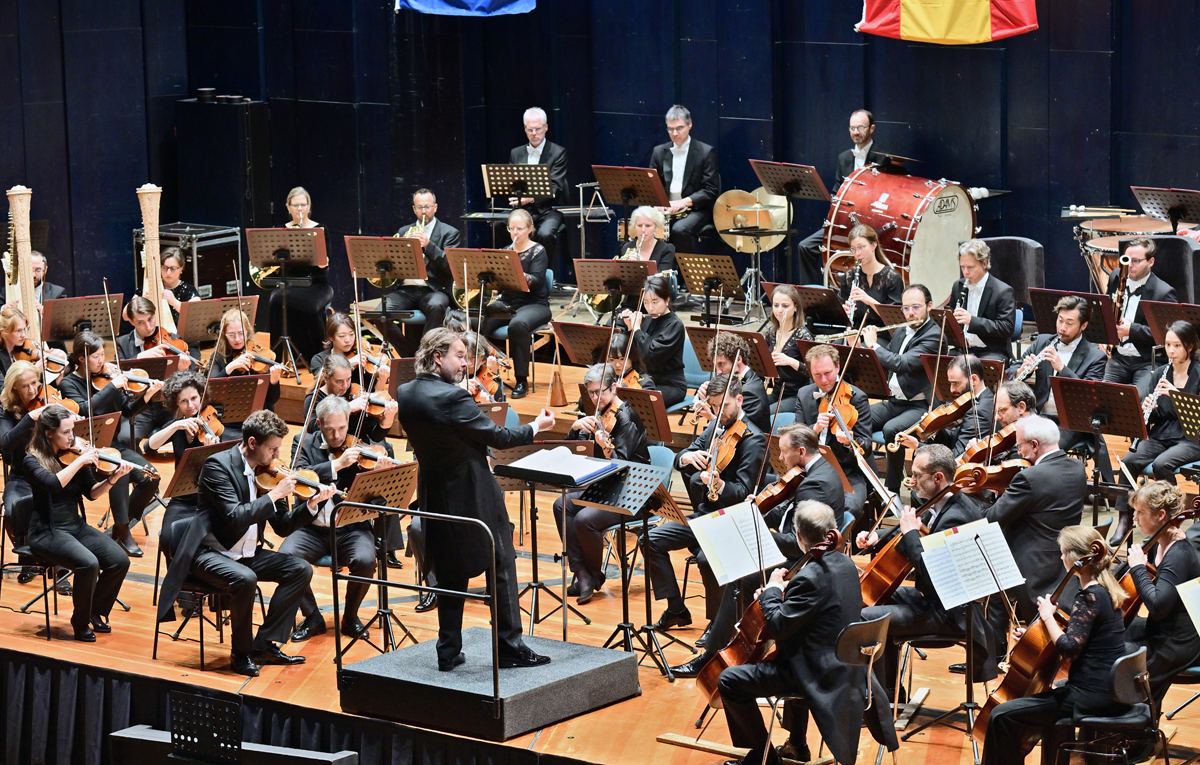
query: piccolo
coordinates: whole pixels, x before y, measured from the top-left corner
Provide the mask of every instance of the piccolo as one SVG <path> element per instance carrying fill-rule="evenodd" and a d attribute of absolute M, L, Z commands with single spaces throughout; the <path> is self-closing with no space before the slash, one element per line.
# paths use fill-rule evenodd
<path fill-rule="evenodd" d="M 860 330 L 850 330 L 842 333 L 815 336 L 816 342 L 830 342 L 836 340 L 858 335 Z M 878 332 L 888 331 L 896 329 L 915 326 L 924 323 L 924 320 L 913 320 L 905 322 L 879 327 L 871 327 Z"/>

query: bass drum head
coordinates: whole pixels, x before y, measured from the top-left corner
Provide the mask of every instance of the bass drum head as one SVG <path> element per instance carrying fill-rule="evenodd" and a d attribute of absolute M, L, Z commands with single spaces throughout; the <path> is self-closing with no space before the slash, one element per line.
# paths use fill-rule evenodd
<path fill-rule="evenodd" d="M 935 305 L 939 305 L 949 297 L 954 282 L 960 278 L 957 257 L 959 245 L 974 236 L 975 221 L 974 202 L 962 186 L 951 184 L 942 188 L 921 213 L 909 255 L 909 284 L 923 284 L 929 288 Z"/>

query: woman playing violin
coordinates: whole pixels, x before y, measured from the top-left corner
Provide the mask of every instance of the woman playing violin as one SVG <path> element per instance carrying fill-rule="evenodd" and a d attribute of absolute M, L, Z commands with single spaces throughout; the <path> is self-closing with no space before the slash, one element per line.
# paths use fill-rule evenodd
<path fill-rule="evenodd" d="M 21 311 L 12 305 L 5 305 L 0 311 L 0 374 L 6 373 L 14 362 L 16 350 L 26 346 L 28 325 L 25 317 Z M 40 357 L 34 364 L 38 372 L 42 372 L 43 364 Z"/>
<path fill-rule="evenodd" d="M 263 408 L 273 410 L 281 395 L 280 380 L 284 366 L 276 364 L 268 366 L 255 357 L 274 359 L 273 353 L 258 346 L 248 334 L 253 332 L 253 326 L 246 314 L 236 307 L 225 312 L 222 317 L 216 346 L 209 360 L 212 379 L 251 374 L 268 374 L 270 379 Z M 240 440 L 242 422 L 224 422 L 227 440 Z"/>
<path fill-rule="evenodd" d="M 460 334 L 467 351 L 468 364 L 475 364 L 474 373 L 469 377 L 465 378 L 462 384 L 478 403 L 504 402 L 506 400 L 503 380 L 500 375 L 498 362 L 491 352 L 491 345 L 476 332 L 468 331 Z"/>
<path fill-rule="evenodd" d="M 174 357 L 179 358 L 178 369 L 187 370 L 200 360 L 199 350 L 172 334 L 160 333 L 156 307 L 151 301 L 135 295 L 126 306 L 125 317 L 133 326 L 133 330 L 119 337 L 116 342 L 119 359 Z M 171 414 L 158 402 L 153 402 L 134 419 L 134 439 L 139 442 L 171 419 Z M 159 342 L 161 334 L 167 342 Z M 184 353 L 176 352 L 186 348 Z"/>
<path fill-rule="evenodd" d="M 687 387 L 684 372 L 683 352 L 686 335 L 683 323 L 670 308 L 670 282 L 664 277 L 649 277 L 645 284 L 643 302 L 644 314 L 635 314 L 629 311 L 622 312 L 619 318 L 623 321 L 646 367 L 647 374 L 653 380 L 656 389 L 662 391 L 664 404 L 668 408 L 683 401 Z"/>
<path fill-rule="evenodd" d="M 76 442 L 74 430 L 75 416 L 63 406 L 53 405 L 43 410 L 34 427 L 29 452 L 24 456 L 23 469 L 32 489 L 34 509 L 29 522 L 29 543 L 34 552 L 56 564 L 72 570 L 74 581 L 74 610 L 71 623 L 76 641 L 95 642 L 96 632 L 111 633 L 107 619 L 129 567 L 129 557 L 116 541 L 89 525 L 83 514 L 83 500 L 98 500 L 130 471 L 129 465 L 120 465 L 106 478 L 99 477 L 94 469 L 98 462 L 98 451 L 89 446 L 66 462 L 61 460 Z"/>
<path fill-rule="evenodd" d="M 119 419 L 112 445 L 120 451 L 122 459 L 144 466 L 149 466 L 148 462 L 132 448 L 131 422 L 150 405 L 150 400 L 164 387 L 161 381 L 151 381 L 141 393 L 131 393 L 127 374 L 113 369 L 106 363 L 104 340 L 93 331 L 84 331 L 75 336 L 67 372 L 60 383 L 62 394 L 79 405 L 81 413 L 87 414 L 90 397 L 92 416 L 117 414 Z M 159 491 L 160 479 L 134 469 L 127 477 L 121 478 L 109 495 L 114 524 L 111 531 L 112 538 L 118 542 L 131 557 L 140 557 L 144 554 L 130 533 L 130 523 L 136 524 Z"/>
<path fill-rule="evenodd" d="M 311 411 L 312 399 L 315 394 L 317 404 L 328 395 L 342 396 L 350 405 L 351 418 L 350 433 L 359 436 L 361 440 L 376 443 L 384 441 L 395 420 L 397 404 L 389 398 L 379 407 L 381 411 L 378 416 L 371 414 L 369 410 L 375 408 L 370 399 L 380 397 L 385 394 L 365 395 L 352 381 L 352 363 L 342 355 L 332 354 L 325 359 L 321 387 L 307 395 L 304 402 L 304 412 Z M 316 429 L 315 421 L 308 426 L 309 433 Z M 366 418 L 360 427 L 359 420 Z"/>
<path fill-rule="evenodd" d="M 189 370 L 175 373 L 166 382 L 162 390 L 165 405 L 174 415 L 174 419 L 151 435 L 147 443 L 149 449 L 158 450 L 170 442 L 176 467 L 187 449 L 218 442 L 217 438 L 199 415 L 206 384 L 205 379 L 197 373 Z M 161 540 L 168 550 L 174 549 L 173 526 L 175 521 L 194 516 L 198 503 L 198 496 L 194 493 L 186 495 L 175 495 L 170 499 L 163 517 Z"/>
<path fill-rule="evenodd" d="M 354 382 L 361 387 L 373 377 L 366 373 L 367 359 L 355 351 L 357 336 L 353 319 L 346 313 L 334 313 L 326 323 L 325 349 L 314 355 L 310 361 L 310 370 L 320 370 L 329 356 L 336 355 L 349 359 L 355 368 Z M 390 374 L 390 364 L 381 364 L 374 376 L 374 390 L 385 390 Z"/>
<path fill-rule="evenodd" d="M 33 431 L 34 425 L 44 408 L 38 397 L 41 385 L 38 369 L 27 361 L 19 361 L 10 366 L 4 378 L 3 391 L 0 397 L 0 453 L 9 469 L 4 485 L 4 514 L 9 515 L 16 502 L 22 497 L 31 496 L 32 492 L 23 473 L 23 462 Z M 5 525 L 6 529 L 11 536 L 11 526 Z"/>
<path fill-rule="evenodd" d="M 770 317 L 771 327 L 764 338 L 772 351 L 772 358 L 779 376 L 775 384 L 783 386 L 781 399 L 777 388 L 774 396 L 779 402 L 776 408 L 784 412 L 794 412 L 796 408 L 796 396 L 799 389 L 809 381 L 809 374 L 798 344 L 799 340 L 814 340 L 813 335 L 805 324 L 805 318 L 798 291 L 792 285 L 777 285 L 772 294 L 772 312 Z"/>
<path fill-rule="evenodd" d="M 1146 607 L 1148 616 L 1137 616 L 1126 628 L 1127 653 L 1141 646 L 1147 647 L 1147 667 L 1156 709 L 1160 711 L 1164 696 L 1176 675 L 1193 664 L 1200 653 L 1200 638 L 1177 590 L 1178 585 L 1200 577 L 1200 556 L 1176 521 L 1160 535 L 1148 555 L 1139 544 L 1129 547 L 1128 565 L 1138 596 Z M 1184 509 L 1184 494 L 1179 488 L 1165 481 L 1153 481 L 1130 493 L 1129 501 L 1138 530 L 1147 537 L 1152 536 Z"/>
<path fill-rule="evenodd" d="M 1113 702 L 1110 675 L 1114 662 L 1125 653 L 1125 633 L 1121 605 L 1127 597 L 1109 569 L 1111 555 L 1100 533 L 1091 527 L 1069 525 L 1060 532 L 1058 540 L 1063 566 L 1078 578 L 1079 589 L 1070 607 L 1070 616 L 1065 628 L 1060 627 L 1055 615 L 1059 607 L 1047 593 L 1036 600 L 1038 613 L 1060 657 L 1071 660 L 1067 683 L 1049 691 L 1009 701 L 996 707 L 989 717 L 982 756 L 982 765 L 1022 765 L 1028 750 L 1023 742 L 1031 735 L 1041 734 L 1042 762 L 1047 765 L 1055 762 L 1057 751 L 1056 724 L 1058 720 L 1090 716 L 1120 715 L 1129 708 Z"/>
<path fill-rule="evenodd" d="M 595 440 L 595 456 L 646 464 L 650 463 L 645 427 L 634 409 L 621 401 L 617 394 L 617 370 L 602 363 L 591 366 L 583 379 L 587 394 L 595 404 L 596 414 L 579 419 L 571 425 L 567 440 Z M 564 546 L 574 578 L 567 595 L 575 594 L 580 605 L 588 602 L 605 581 L 602 560 L 604 549 L 604 531 L 621 521 L 622 516 L 612 512 L 580 506 L 573 500 L 583 492 L 572 492 L 554 502 L 555 525 L 562 537 L 565 528 Z"/>

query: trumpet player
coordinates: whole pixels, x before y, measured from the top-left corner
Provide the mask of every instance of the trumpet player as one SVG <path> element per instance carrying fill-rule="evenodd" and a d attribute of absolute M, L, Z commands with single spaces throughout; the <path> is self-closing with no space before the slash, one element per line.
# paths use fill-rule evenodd
<path fill-rule="evenodd" d="M 1151 377 L 1156 382 L 1152 391 L 1142 402 L 1149 438 L 1140 441 L 1121 460 L 1128 472 L 1122 471 L 1119 482 L 1128 483 L 1130 474 L 1135 478 L 1148 466 L 1152 466 L 1154 479 L 1176 483 L 1176 472 L 1181 466 L 1200 459 L 1200 445 L 1186 438 L 1170 395 L 1173 390 L 1194 394 L 1200 392 L 1200 365 L 1197 353 L 1200 342 L 1196 329 L 1189 322 L 1177 321 L 1168 326 L 1163 344 L 1169 362 L 1153 370 Z M 1133 519 L 1126 496 L 1117 500 L 1119 522 L 1113 538 L 1118 539 L 1127 532 Z"/>
<path fill-rule="evenodd" d="M 406 279 L 388 298 L 388 310 L 419 310 L 426 316 L 425 331 L 442 326 L 445 313 L 451 302 L 453 280 L 445 254 L 445 248 L 460 247 L 461 237 L 459 230 L 437 218 L 438 203 L 435 194 L 426 187 L 413 193 L 412 205 L 415 221 L 400 228 L 395 236 L 413 238 L 420 241 L 424 256 L 426 269 L 426 280 Z M 393 324 L 388 331 L 397 335 L 390 339 L 398 348 L 406 348 L 399 333 L 399 327 Z"/>
<path fill-rule="evenodd" d="M 1143 400 L 1149 394 L 1154 377 L 1151 373 L 1152 352 L 1155 342 L 1140 306 L 1141 301 L 1178 302 L 1174 288 L 1152 273 L 1156 245 L 1149 238 L 1132 239 L 1122 255 L 1128 259 L 1128 273 L 1124 283 L 1117 321 L 1117 334 L 1121 342 L 1112 348 L 1104 377 L 1105 381 L 1136 385 Z M 1109 274 L 1107 294 L 1115 300 L 1122 283 L 1120 266 Z"/>

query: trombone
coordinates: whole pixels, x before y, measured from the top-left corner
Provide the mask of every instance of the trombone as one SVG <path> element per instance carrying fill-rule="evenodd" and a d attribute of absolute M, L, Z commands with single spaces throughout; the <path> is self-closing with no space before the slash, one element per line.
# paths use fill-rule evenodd
<path fill-rule="evenodd" d="M 815 335 L 815 341 L 824 343 L 859 335 L 861 330 L 850 330 L 841 333 L 822 335 Z M 912 320 L 910 321 L 874 328 L 877 332 L 891 331 L 890 330 L 915 326 L 924 323 L 924 320 Z"/>

